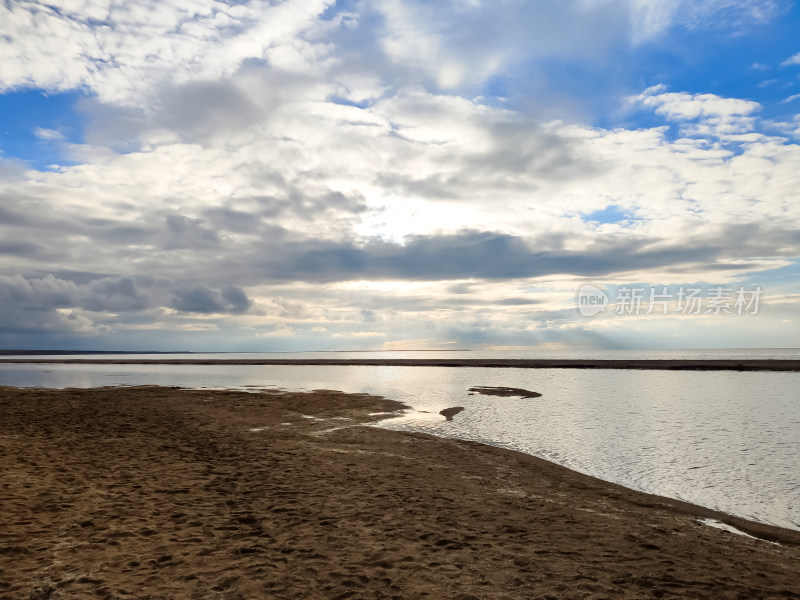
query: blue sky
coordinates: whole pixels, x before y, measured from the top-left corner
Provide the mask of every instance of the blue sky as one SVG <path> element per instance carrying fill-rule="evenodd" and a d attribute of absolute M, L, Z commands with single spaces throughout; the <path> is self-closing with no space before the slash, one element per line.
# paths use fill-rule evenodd
<path fill-rule="evenodd" d="M 63 0 L 46 4 L 24 0 L 0 8 L 0 108 L 0 347 L 159 350 L 257 350 L 505 347 L 787 347 L 798 340 L 800 175 L 800 3 L 786 0 L 550 0 L 546 1 L 294 0 L 252 2 Z M 588 282 L 614 291 L 626 285 L 764 287 L 761 313 L 724 319 L 712 313 L 626 316 L 610 310 L 588 318 L 576 311 L 576 291 Z"/>
<path fill-rule="evenodd" d="M 81 97 L 80 93 L 51 93 L 38 89 L 21 89 L 8 91 L 0 96 L 0 151 L 4 159 L 19 161 L 38 169 L 46 169 L 53 165 L 70 163 L 68 154 L 64 149 L 64 143 L 81 143 L 85 118 L 76 110 L 76 104 Z"/>

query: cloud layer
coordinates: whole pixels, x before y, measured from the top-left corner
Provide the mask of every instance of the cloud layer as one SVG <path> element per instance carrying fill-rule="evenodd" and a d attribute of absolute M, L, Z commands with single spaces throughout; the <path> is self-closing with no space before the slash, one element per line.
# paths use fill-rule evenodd
<path fill-rule="evenodd" d="M 36 170 L 3 152 L 0 162 L 0 345 L 116 346 L 248 349 L 438 345 L 630 344 L 637 324 L 609 318 L 588 323 L 574 312 L 574 293 L 582 281 L 673 283 L 692 282 L 751 282 L 793 269 L 800 251 L 798 120 L 750 97 L 732 97 L 700 89 L 675 89 L 663 82 L 625 83 L 612 66 L 617 57 L 668 46 L 673 32 L 722 31 L 731 36 L 768 23 L 787 8 L 778 1 L 504 2 L 504 10 L 477 0 L 438 3 L 300 0 L 245 3 L 163 1 L 148 3 L 64 0 L 56 3 L 18 2 L 0 6 L 4 44 L 0 52 L 0 91 L 8 95 L 24 89 L 81 94 L 72 110 L 86 123 L 79 144 L 53 126 L 37 126 L 30 134 L 64 159 L 48 170 Z M 583 120 L 590 103 L 554 74 L 552 69 L 603 70 L 613 94 L 588 99 L 612 107 L 616 127 Z M 771 324 L 792 320 L 787 299 L 798 291 L 792 278 L 778 286 Z M 780 344 L 786 329 L 761 327 L 764 344 Z M 688 345 L 695 323 L 672 323 Z M 794 56 L 773 68 L 793 69 Z M 664 325 L 653 322 L 652 344 Z"/>

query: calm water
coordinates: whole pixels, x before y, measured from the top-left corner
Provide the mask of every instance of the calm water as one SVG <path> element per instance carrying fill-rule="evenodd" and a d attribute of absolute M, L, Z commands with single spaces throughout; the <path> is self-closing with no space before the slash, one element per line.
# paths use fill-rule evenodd
<path fill-rule="evenodd" d="M 406 415 L 383 423 L 388 428 L 421 430 L 437 435 L 470 439 L 527 452 L 595 476 L 648 492 L 674 497 L 771 524 L 800 529 L 800 373 L 538 369 L 437 368 L 425 367 L 188 365 L 66 365 L 0 364 L 0 385 L 62 387 L 150 384 L 224 388 L 273 386 L 286 389 L 336 389 L 377 394 L 402 401 L 413 407 Z M 617 358 L 800 358 L 798 350 L 674 351 L 610 353 Z M 520 387 L 540 392 L 543 397 L 529 400 L 472 395 L 466 390 L 475 384 Z M 609 358 L 609 354 L 447 352 L 447 356 L 526 358 Z M 358 356 L 437 357 L 437 353 L 353 353 Z M 447 423 L 437 411 L 454 405 L 466 408 Z M 319 356 L 344 357 L 351 353 L 314 353 Z M 225 354 L 221 358 L 262 356 Z M 280 356 L 310 356 L 306 353 Z"/>
<path fill-rule="evenodd" d="M 256 353 L 188 353 L 154 354 L 72 355 L 44 355 L 28 356 L 22 358 L 68 358 L 72 360 L 92 360 L 98 357 L 105 358 L 182 359 L 219 359 L 223 360 L 271 358 L 317 358 L 334 359 L 357 358 L 412 358 L 521 359 L 722 359 L 800 359 L 800 347 L 789 349 L 711 349 L 655 350 L 598 350 L 594 351 L 556 350 L 502 350 L 406 351 L 356 352 L 343 351 L 337 352 L 278 352 Z M 0 358 L 13 358 L 13 356 L 0 356 Z"/>

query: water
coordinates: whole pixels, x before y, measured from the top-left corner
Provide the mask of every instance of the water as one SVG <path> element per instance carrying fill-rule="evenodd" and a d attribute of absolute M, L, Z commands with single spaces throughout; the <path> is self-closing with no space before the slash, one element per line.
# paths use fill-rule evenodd
<path fill-rule="evenodd" d="M 800 373 L 692 371 L 672 371 L 343 366 L 0 364 L 0 385 L 62 387 L 153 384 L 192 387 L 232 388 L 273 386 L 290 390 L 324 388 L 377 394 L 405 402 L 413 408 L 405 416 L 382 423 L 384 427 L 480 441 L 533 454 L 594 476 L 652 493 L 673 497 L 767 523 L 800 530 Z M 533 353 L 351 353 L 360 357 L 415 357 L 597 358 L 800 358 L 797 350 L 739 351 L 648 352 L 587 354 Z M 477 385 L 520 387 L 542 393 L 543 397 L 526 400 L 468 394 L 468 388 Z M 454 405 L 466 408 L 448 423 L 437 411 Z M 186 355 L 190 358 L 257 358 L 263 355 Z M 349 357 L 350 353 L 313 353 L 325 357 Z M 148 358 L 172 358 L 176 355 L 144 355 Z M 281 356 L 308 357 L 308 353 Z"/>
<path fill-rule="evenodd" d="M 539 350 L 535 349 L 515 350 L 465 350 L 369 351 L 266 352 L 262 353 L 183 353 L 155 354 L 149 353 L 59 355 L 0 355 L 0 358 L 64 359 L 90 361 L 98 358 L 121 359 L 170 360 L 180 359 L 229 360 L 244 360 L 266 358 L 293 359 L 311 358 L 330 359 L 423 359 L 427 358 L 474 359 L 583 359 L 591 360 L 616 359 L 687 359 L 691 360 L 710 359 L 791 359 L 800 360 L 800 348 L 776 349 L 745 349 L 623 350 Z"/>

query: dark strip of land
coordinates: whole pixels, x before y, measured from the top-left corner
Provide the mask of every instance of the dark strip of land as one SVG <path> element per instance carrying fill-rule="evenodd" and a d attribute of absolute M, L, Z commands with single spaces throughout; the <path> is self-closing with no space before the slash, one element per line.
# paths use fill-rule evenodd
<path fill-rule="evenodd" d="M 660 370 L 743 371 L 800 371 L 800 360 L 740 359 L 640 359 L 431 359 L 287 359 L 269 358 L 247 359 L 212 359 L 194 358 L 190 359 L 152 358 L 81 358 L 77 359 L 57 358 L 48 359 L 20 357 L 0 359 L 0 363 L 45 363 L 122 364 L 260 365 L 302 365 L 448 367 L 515 368 L 605 369 Z"/>

